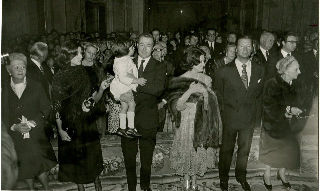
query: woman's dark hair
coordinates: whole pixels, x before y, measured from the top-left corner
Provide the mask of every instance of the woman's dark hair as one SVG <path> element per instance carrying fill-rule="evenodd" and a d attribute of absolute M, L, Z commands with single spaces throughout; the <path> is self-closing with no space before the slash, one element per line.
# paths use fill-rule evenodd
<path fill-rule="evenodd" d="M 55 60 L 58 67 L 61 69 L 69 65 L 72 58 L 76 56 L 78 52 L 78 47 L 80 47 L 80 45 L 75 41 L 69 41 L 64 45 L 66 46 L 61 47 L 61 51 L 60 52 L 57 56 Z"/>
<path fill-rule="evenodd" d="M 184 52 L 184 59 L 182 63 L 181 64 L 181 68 L 184 70 L 192 70 L 193 66 L 200 64 L 200 57 L 201 55 L 205 55 L 205 52 L 198 48 L 194 46 L 189 46 Z"/>
<path fill-rule="evenodd" d="M 118 38 L 118 40 L 117 38 L 111 48 L 111 50 L 114 56 L 117 58 L 127 55 L 128 55 L 129 51 L 129 47 L 133 45 L 133 42 L 129 39 Z"/>

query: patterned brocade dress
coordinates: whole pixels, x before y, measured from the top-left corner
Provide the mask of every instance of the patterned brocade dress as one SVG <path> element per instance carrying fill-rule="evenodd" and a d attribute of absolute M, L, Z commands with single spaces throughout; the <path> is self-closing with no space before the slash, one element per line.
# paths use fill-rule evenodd
<path fill-rule="evenodd" d="M 175 128 L 175 133 L 170 156 L 171 168 L 176 170 L 177 174 L 182 176 L 187 175 L 191 176 L 196 175 L 203 176 L 208 170 L 216 167 L 218 163 L 218 152 L 217 148 L 221 140 L 222 128 L 221 118 L 217 100 L 215 93 L 210 88 L 212 80 L 209 76 L 199 73 L 195 74 L 191 73 L 187 73 L 173 80 L 169 84 L 169 92 L 171 87 L 173 91 L 175 91 L 180 88 L 182 90 L 181 94 L 185 92 L 189 88 L 189 84 L 193 82 L 197 83 L 201 83 L 207 88 L 209 96 L 208 105 L 208 110 L 204 110 L 203 98 L 189 99 L 185 104 L 186 108 L 180 112 L 180 124 Z M 173 92 L 170 97 L 176 100 L 182 96 Z M 176 106 L 176 104 L 172 104 L 171 108 Z"/>
<path fill-rule="evenodd" d="M 198 175 L 203 176 L 205 172 L 209 169 L 215 168 L 218 161 L 217 153 L 216 149 L 210 147 L 206 149 L 203 147 L 198 147 L 196 151 L 193 146 L 194 134 L 194 124 L 196 112 L 196 107 L 197 103 L 186 102 L 187 108 L 181 112 L 181 120 L 180 127 L 175 129 L 175 137 L 172 146 L 170 160 L 171 164 L 171 168 L 175 169 L 177 173 L 181 176 L 186 174 L 191 176 L 194 175 Z"/>

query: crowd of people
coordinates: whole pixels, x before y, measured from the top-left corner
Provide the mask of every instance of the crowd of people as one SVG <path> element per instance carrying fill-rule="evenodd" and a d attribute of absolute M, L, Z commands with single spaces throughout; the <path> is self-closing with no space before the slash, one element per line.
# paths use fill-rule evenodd
<path fill-rule="evenodd" d="M 186 190 L 197 190 L 197 177 L 202 176 L 210 169 L 219 168 L 220 190 L 228 190 L 229 173 L 235 146 L 238 146 L 235 171 L 236 179 L 246 191 L 251 190 L 246 178 L 248 160 L 254 129 L 261 128 L 259 160 L 266 165 L 263 179 L 266 190 L 272 190 L 271 168 L 278 168 L 277 177 L 287 189 L 292 187 L 286 177 L 286 169 L 299 169 L 300 161 L 298 134 L 304 127 L 303 119 L 308 117 L 313 101 L 318 95 L 318 33 L 309 33 L 302 38 L 292 32 L 278 34 L 263 30 L 258 38 L 233 32 L 221 35 L 215 28 L 209 28 L 206 32 L 192 30 L 187 33 L 162 32 L 157 29 L 138 35 L 134 33 L 126 34 L 113 33 L 105 37 L 98 34 L 72 33 L 60 34 L 55 31 L 37 38 L 29 36 L 20 37 L 13 43 L 3 48 L 10 54 L 1 57 L 2 67 L 2 126 L 7 128 L 4 135 L 10 134 L 5 139 L 12 139 L 16 153 L 12 152 L 12 145 L 7 146 L 7 161 L 13 164 L 11 173 L 7 166 L 2 177 L 9 179 L 6 189 L 14 188 L 14 179 L 25 180 L 30 190 L 34 190 L 34 179 L 38 177 L 44 189 L 48 189 L 47 171 L 59 163 L 58 181 L 76 183 L 80 191 L 85 189 L 84 184 L 94 183 L 96 191 L 103 190 L 99 176 L 103 169 L 103 162 L 100 139 L 107 132 L 121 137 L 121 146 L 124 159 L 129 191 L 135 191 L 137 186 L 136 159 L 139 150 L 141 163 L 140 174 L 140 188 L 145 191 L 150 191 L 151 166 L 157 133 L 169 125 L 174 126 L 174 138 L 170 155 L 171 168 L 184 178 L 184 186 Z M 54 126 L 58 134 L 58 159 L 54 154 L 50 142 Z"/>

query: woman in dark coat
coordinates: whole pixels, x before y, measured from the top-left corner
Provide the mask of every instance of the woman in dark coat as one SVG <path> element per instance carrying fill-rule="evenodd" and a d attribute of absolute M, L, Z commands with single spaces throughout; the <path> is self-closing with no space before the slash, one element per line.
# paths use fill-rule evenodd
<path fill-rule="evenodd" d="M 291 82 L 296 79 L 300 73 L 298 61 L 292 56 L 290 56 L 279 60 L 276 66 L 279 74 L 276 77 L 272 78 L 265 83 L 263 98 L 263 127 L 260 139 L 260 154 L 259 152 L 260 161 L 267 165 L 264 175 L 264 185 L 268 190 L 272 190 L 272 186 L 270 180 L 270 171 L 271 167 L 280 169 L 277 173 L 277 178 L 281 180 L 283 185 L 287 188 L 291 187 L 290 183 L 286 181 L 285 173 L 285 169 L 295 169 L 299 168 L 300 150 L 297 138 L 297 129 L 295 129 L 295 122 L 302 112 L 297 105 L 297 94 Z"/>
<path fill-rule="evenodd" d="M 3 121 L 8 128 L 8 132 L 13 140 L 18 159 L 18 179 L 26 181 L 30 190 L 34 189 L 33 180 L 37 176 L 46 191 L 48 188 L 48 184 L 46 172 L 56 165 L 56 159 L 51 145 L 45 134 L 44 128 L 45 124 L 45 119 L 48 115 L 50 110 L 50 103 L 41 84 L 26 77 L 26 71 L 27 59 L 22 53 L 13 53 L 9 55 L 10 65 L 7 66 L 11 79 L 4 87 L 2 94 L 2 101 Z"/>
<path fill-rule="evenodd" d="M 87 68 L 81 65 L 71 66 L 70 62 L 80 49 L 74 44 L 70 43 L 63 47 L 57 62 L 62 68 L 56 75 L 53 81 L 53 92 L 54 108 L 57 113 L 56 117 L 58 126 L 59 136 L 59 173 L 58 177 L 61 182 L 69 181 L 74 182 L 78 185 L 78 190 L 84 190 L 84 184 L 94 182 L 96 190 L 102 190 L 101 184 L 99 177 L 103 169 L 103 161 L 99 134 L 96 123 L 99 111 L 99 104 L 103 104 L 100 100 L 104 91 L 110 83 L 106 80 L 102 81 L 99 87 L 94 74 L 88 72 Z"/>

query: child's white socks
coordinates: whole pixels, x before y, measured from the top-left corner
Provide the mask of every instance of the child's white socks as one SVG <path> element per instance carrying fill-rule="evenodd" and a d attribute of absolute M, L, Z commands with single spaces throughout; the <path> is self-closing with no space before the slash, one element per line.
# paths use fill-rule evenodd
<path fill-rule="evenodd" d="M 126 118 L 127 118 L 126 114 L 120 113 L 119 112 L 120 124 L 120 129 L 126 129 Z"/>
<path fill-rule="evenodd" d="M 135 113 L 133 112 L 127 112 L 128 123 L 128 127 L 131 129 L 134 129 L 134 123 Z"/>

